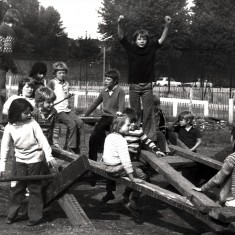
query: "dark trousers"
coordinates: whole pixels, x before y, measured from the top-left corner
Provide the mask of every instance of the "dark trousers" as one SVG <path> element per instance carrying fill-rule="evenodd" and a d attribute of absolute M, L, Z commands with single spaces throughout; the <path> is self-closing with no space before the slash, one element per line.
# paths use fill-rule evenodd
<path fill-rule="evenodd" d="M 84 124 L 82 120 L 72 111 L 68 112 L 60 112 L 58 115 L 58 120 L 66 125 L 68 128 L 69 133 L 68 134 L 68 148 L 79 148 L 82 141 L 81 141 Z"/>
<path fill-rule="evenodd" d="M 133 175 L 136 179 L 137 178 L 144 180 L 147 180 L 148 177 L 147 176 L 144 172 L 145 168 L 146 170 L 146 166 L 143 162 L 137 161 L 136 162 L 132 162 L 133 171 Z M 132 200 L 137 201 L 141 194 L 141 193 L 132 189 L 133 188 L 126 187 L 124 194 L 125 193 L 129 198 L 129 196 L 132 192 Z M 116 182 L 112 180 L 108 179 L 107 178 L 106 185 L 106 189 L 109 194 L 112 191 L 116 191 Z M 122 177 L 127 176 L 127 175 L 124 169 L 123 170 L 113 173 L 109 173 L 110 176 L 117 177 Z"/>
<path fill-rule="evenodd" d="M 2 112 L 3 106 L 6 101 L 6 70 L 4 70 L 0 69 L 0 122 L 3 122 Z"/>
<path fill-rule="evenodd" d="M 146 83 L 145 85 L 137 84 L 130 84 L 129 90 L 130 100 L 130 107 L 135 110 L 136 114 L 137 113 L 139 121 L 141 118 L 141 101 L 142 99 L 143 113 L 143 121 L 142 119 L 143 129 L 144 133 L 152 140 L 155 141 L 157 140 L 155 119 L 153 105 L 153 95 L 152 84 L 150 83 Z"/>
<path fill-rule="evenodd" d="M 28 216 L 30 221 L 37 221 L 41 219 L 42 219 L 43 213 L 43 206 L 42 189 L 42 185 L 41 181 L 19 181 L 16 185 L 12 190 L 12 196 L 9 209 L 8 212 L 8 218 L 12 219 L 16 218 L 26 191 L 26 187 L 28 187 L 29 192 L 28 211 Z M 40 175 L 42 171 L 43 163 L 43 162 L 28 164 L 16 162 L 16 176 L 25 176 Z"/>
<path fill-rule="evenodd" d="M 105 137 L 106 139 L 106 131 L 110 131 L 110 127 L 112 123 L 113 117 L 109 116 L 102 116 L 98 123 L 96 125 L 90 137 L 89 142 L 89 159 L 96 161 L 97 161 L 97 153 L 99 152 L 103 152 Z"/>

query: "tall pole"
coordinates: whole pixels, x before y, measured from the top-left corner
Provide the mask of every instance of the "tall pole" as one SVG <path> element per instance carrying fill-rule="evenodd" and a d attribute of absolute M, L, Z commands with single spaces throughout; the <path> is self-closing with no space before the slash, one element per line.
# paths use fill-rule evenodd
<path fill-rule="evenodd" d="M 106 56 L 106 49 L 104 45 L 103 52 L 103 85 L 105 81 L 105 70 Z"/>

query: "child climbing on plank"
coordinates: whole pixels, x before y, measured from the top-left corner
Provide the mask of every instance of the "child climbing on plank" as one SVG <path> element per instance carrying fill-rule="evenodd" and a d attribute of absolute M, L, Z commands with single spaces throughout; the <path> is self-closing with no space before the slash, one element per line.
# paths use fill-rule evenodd
<path fill-rule="evenodd" d="M 201 187 L 194 187 L 193 189 L 196 191 L 204 192 L 215 187 L 220 186 L 220 190 L 219 199 L 218 203 L 225 206 L 235 207 L 235 168 L 234 170 L 235 164 L 235 152 L 233 152 L 225 158 L 224 162 L 221 168 L 215 176 L 214 176 L 206 183 Z M 231 133 L 231 143 L 234 150 L 235 138 L 235 130 L 234 127 Z"/>

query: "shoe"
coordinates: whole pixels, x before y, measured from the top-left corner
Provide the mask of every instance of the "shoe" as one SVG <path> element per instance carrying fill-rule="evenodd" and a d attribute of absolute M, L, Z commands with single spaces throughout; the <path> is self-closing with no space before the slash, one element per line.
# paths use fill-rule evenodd
<path fill-rule="evenodd" d="M 126 203 L 125 205 L 126 209 L 128 209 L 132 214 L 135 218 L 140 218 L 140 215 L 138 211 L 137 212 L 137 208 L 136 203 L 129 201 L 131 202 Z"/>
<path fill-rule="evenodd" d="M 106 194 L 103 198 L 102 196 L 102 201 L 103 203 L 107 203 L 108 201 L 116 199 L 115 198 L 115 197 L 113 193 L 109 194 Z"/>
<path fill-rule="evenodd" d="M 43 222 L 42 221 L 40 218 L 40 220 L 34 221 L 29 221 L 27 224 L 27 226 L 35 226 Z"/>
<path fill-rule="evenodd" d="M 229 200 L 225 202 L 225 206 L 228 207 L 235 207 L 235 199 L 231 199 L 233 200 Z"/>
<path fill-rule="evenodd" d="M 14 223 L 15 221 L 15 220 L 11 218 L 7 218 L 5 222 L 7 223 L 5 224 L 9 224 L 9 225 Z"/>

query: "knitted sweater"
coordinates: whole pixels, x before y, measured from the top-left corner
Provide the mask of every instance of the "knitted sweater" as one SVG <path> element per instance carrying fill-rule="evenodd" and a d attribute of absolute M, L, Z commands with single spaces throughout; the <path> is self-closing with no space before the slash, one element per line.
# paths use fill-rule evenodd
<path fill-rule="evenodd" d="M 16 36 L 14 30 L 8 25 L 4 23 L 3 22 L 0 26 L 0 69 L 7 71 L 10 69 L 13 73 L 17 73 L 17 68 L 14 62 L 13 57 L 13 49 L 15 45 L 16 40 Z"/>
<path fill-rule="evenodd" d="M 7 158 L 9 154 L 11 148 L 13 143 L 15 153 L 16 161 L 27 164 L 35 163 L 43 161 L 45 155 L 46 160 L 49 161 L 53 160 L 51 148 L 38 123 L 34 119 L 30 119 L 29 121 L 22 123 L 12 124 L 8 123 L 5 128 L 1 144 L 1 154 L 0 167 L 0 171 L 5 171 L 5 167 Z"/>
<path fill-rule="evenodd" d="M 117 133 L 111 133 L 106 137 L 104 147 L 103 160 L 106 165 L 111 166 L 116 166 L 121 164 L 124 168 L 127 174 L 132 173 L 133 173 L 132 162 L 131 164 L 130 156 L 128 150 L 127 142 L 123 136 Z"/>
<path fill-rule="evenodd" d="M 222 184 L 227 178 L 229 175 L 234 174 L 235 174 L 234 170 L 235 162 L 235 152 L 231 154 L 225 159 L 225 160 L 220 170 L 220 171 L 205 184 L 201 187 L 202 191 L 206 191 L 212 188 Z M 231 189 L 234 199 L 235 197 L 235 183 L 232 179 L 232 185 Z M 234 176 L 233 179 L 235 179 Z"/>
<path fill-rule="evenodd" d="M 57 118 L 57 111 L 53 108 L 50 113 L 46 116 L 42 113 L 40 109 L 36 108 L 35 108 L 32 114 L 33 114 L 34 118 L 39 124 L 50 145 L 59 145 L 59 133 L 60 129 L 59 124 Z"/>
<path fill-rule="evenodd" d="M 89 116 L 103 101 L 103 116 L 115 116 L 118 111 L 122 113 L 124 111 L 125 105 L 125 93 L 123 89 L 119 86 L 116 86 L 116 87 L 111 95 L 109 94 L 109 90 L 105 88 L 102 90 L 97 98 L 93 103 L 85 112 L 85 116 Z"/>
<path fill-rule="evenodd" d="M 138 130 L 138 129 L 134 131 L 129 131 L 128 134 L 124 135 L 125 140 L 126 139 L 128 146 L 129 152 L 131 153 L 138 154 L 141 149 L 141 145 L 144 144 L 148 146 L 151 150 L 155 152 L 159 150 L 158 149 L 152 140 L 148 138 L 146 134 L 141 130 Z"/>

